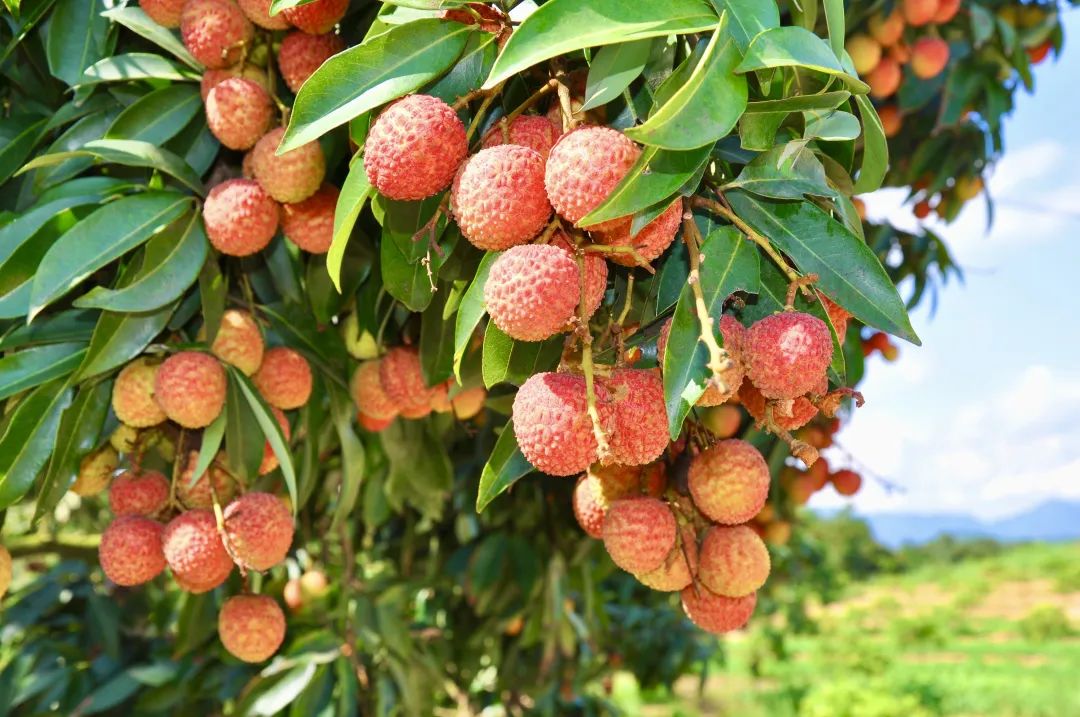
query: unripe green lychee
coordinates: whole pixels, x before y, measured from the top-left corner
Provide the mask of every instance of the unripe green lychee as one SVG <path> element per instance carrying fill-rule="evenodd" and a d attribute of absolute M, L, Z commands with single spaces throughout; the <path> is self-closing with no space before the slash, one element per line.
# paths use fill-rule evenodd
<path fill-rule="evenodd" d="M 736 599 L 712 593 L 704 585 L 689 585 L 681 591 L 682 606 L 688 618 L 701 629 L 714 634 L 722 634 L 744 627 L 753 613 L 756 603 L 756 592 Z"/>
<path fill-rule="evenodd" d="M 764 584 L 770 572 L 770 558 L 765 544 L 755 531 L 744 525 L 734 526 L 713 526 L 706 531 L 702 540 L 699 553 L 699 580 L 712 592 L 730 597 L 740 597 L 754 592 Z"/>
<path fill-rule="evenodd" d="M 299 352 L 287 347 L 275 347 L 265 352 L 260 368 L 252 377 L 252 381 L 263 397 L 270 405 L 283 410 L 299 408 L 307 402 L 311 394 L 313 378 L 310 366 L 307 361 Z"/>
<path fill-rule="evenodd" d="M 312 34 L 320 34 L 329 32 L 344 17 L 349 5 L 349 0 L 316 0 L 313 2 L 284 9 L 281 13 L 285 20 L 304 32 Z"/>
<path fill-rule="evenodd" d="M 805 397 L 801 396 L 795 399 L 784 401 L 775 404 L 771 415 L 774 424 L 779 428 L 790 431 L 800 428 L 810 422 L 818 414 L 818 408 Z M 739 400 L 754 420 L 760 424 L 765 424 L 767 400 L 751 382 L 745 381 L 739 391 Z M 827 379 L 824 379 L 824 386 L 827 391 Z"/>
<path fill-rule="evenodd" d="M 752 518 L 760 511 L 768 496 L 770 477 L 768 466 L 759 451 L 751 444 L 741 440 L 729 439 L 717 443 L 692 458 L 688 472 L 688 484 L 691 495 L 698 509 L 713 521 L 728 525 L 744 523 Z"/>
<path fill-rule="evenodd" d="M 225 371 L 218 360 L 211 355 L 195 351 L 181 351 L 167 358 L 158 369 L 155 379 L 155 398 L 170 419 L 186 428 L 203 428 L 212 423 L 224 407 L 227 381 Z"/>
<path fill-rule="evenodd" d="M 257 66 L 250 64 L 243 64 L 238 66 L 209 70 L 204 72 L 200 81 L 200 92 L 202 100 L 206 102 L 211 90 L 226 80 L 232 78 L 243 78 L 256 83 L 264 90 L 269 91 L 269 81 L 265 72 Z"/>
<path fill-rule="evenodd" d="M 284 639 L 286 626 L 284 614 L 277 602 L 268 596 L 243 594 L 231 597 L 223 604 L 218 617 L 218 627 L 219 637 L 226 650 L 235 657 L 245 662 L 254 663 L 266 660 L 277 651 Z"/>
<path fill-rule="evenodd" d="M 186 0 L 140 0 L 139 7 L 156 23 L 164 27 L 172 29 L 180 27 L 182 10 Z"/>
<path fill-rule="evenodd" d="M 492 265 L 483 291 L 488 312 L 496 326 L 512 338 L 523 341 L 540 341 L 561 332 L 574 316 L 580 297 L 580 281 L 578 268 L 573 258 L 565 251 L 554 245 L 529 244 L 512 247 L 499 256 Z"/>
<path fill-rule="evenodd" d="M 391 419 L 397 415 L 397 406 L 388 396 L 382 386 L 380 378 L 380 360 L 370 360 L 360 364 L 354 373 L 350 383 L 350 389 L 351 395 L 358 410 L 369 417 L 380 420 Z"/>
<path fill-rule="evenodd" d="M 162 524 L 143 516 L 127 515 L 115 519 L 102 534 L 99 546 L 99 561 L 106 576 L 117 585 L 132 586 L 147 582 L 162 572 L 166 564 L 162 546 Z"/>
<path fill-rule="evenodd" d="M 0 599 L 2 599 L 8 590 L 12 580 L 12 558 L 10 553 L 4 546 L 0 545 Z"/>
<path fill-rule="evenodd" d="M 698 552 L 697 539 L 693 528 L 689 525 L 684 525 L 680 531 L 681 541 L 674 546 L 659 567 L 649 572 L 637 575 L 638 580 L 647 587 L 662 592 L 677 592 L 690 585 L 698 569 Z"/>
<path fill-rule="evenodd" d="M 244 55 L 245 47 L 250 45 L 254 37 L 254 29 L 240 8 L 231 0 L 186 0 L 181 14 L 180 23 L 181 34 L 184 44 L 195 58 L 209 69 L 218 69 L 236 64 Z"/>
<path fill-rule="evenodd" d="M 238 150 L 250 149 L 264 134 L 272 122 L 274 109 L 272 101 L 265 89 L 255 82 L 242 77 L 224 79 L 208 92 L 205 109 L 208 126 L 213 134 L 225 147 Z"/>
<path fill-rule="evenodd" d="M 417 94 L 408 96 L 389 105 L 372 124 L 365 146 L 364 165 L 369 181 L 385 197 L 401 200 L 418 200 L 435 194 L 448 187 L 469 150 L 464 125 L 451 107 L 439 98 Z"/>
<path fill-rule="evenodd" d="M 342 51 L 345 47 L 343 40 L 336 34 L 324 34 L 314 35 L 303 32 L 290 32 L 282 41 L 277 60 L 282 79 L 293 93 L 298 92 L 303 83 L 330 57 Z"/>
<path fill-rule="evenodd" d="M 830 363 L 832 354 L 832 342 L 831 333 L 824 321 L 807 313 L 788 311 L 765 317 L 751 326 L 747 335 L 747 375 L 764 397 L 778 399 L 792 399 L 805 394 L 818 386 Z"/>
<path fill-rule="evenodd" d="M 166 420 L 167 416 L 154 399 L 154 381 L 160 363 L 147 357 L 140 357 L 128 363 L 117 376 L 112 393 L 112 405 L 117 418 L 123 423 L 136 428 L 155 426 Z"/>
<path fill-rule="evenodd" d="M 285 131 L 281 126 L 269 131 L 257 142 L 252 150 L 251 168 L 257 181 L 274 200 L 285 203 L 296 203 L 308 198 L 317 191 L 322 184 L 325 176 L 325 158 L 321 146 L 315 141 L 306 143 L 279 156 L 276 152 Z"/>
<path fill-rule="evenodd" d="M 191 450 L 177 479 L 176 490 L 177 497 L 184 506 L 190 509 L 211 509 L 214 503 L 213 496 L 216 492 L 219 505 L 226 505 L 235 496 L 238 487 L 235 481 L 224 468 L 226 461 L 224 453 L 217 453 L 207 469 L 193 484 L 191 480 L 198 463 L 199 453 Z"/>
<path fill-rule="evenodd" d="M 132 515 L 141 515 L 149 517 L 156 517 L 169 505 L 170 485 L 168 479 L 158 471 L 142 472 L 126 471 L 115 478 L 110 485 L 108 493 L 110 508 L 115 516 Z"/>
<path fill-rule="evenodd" d="M 70 488 L 71 491 L 82 497 L 87 497 L 99 494 L 107 487 L 118 464 L 118 455 L 115 449 L 110 445 L 106 445 L 88 454 L 81 459 L 76 478 Z"/>
<path fill-rule="evenodd" d="M 340 190 L 330 184 L 323 184 L 321 188 L 308 198 L 296 203 L 282 205 L 282 229 L 285 237 L 303 250 L 315 254 L 324 254 L 329 250 L 333 240 L 334 216 Z"/>
<path fill-rule="evenodd" d="M 481 145 L 484 149 L 501 145 L 516 145 L 529 148 L 537 152 L 546 161 L 552 148 L 561 135 L 561 126 L 557 126 L 548 117 L 531 115 L 520 115 L 508 123 L 503 120 L 498 121 L 483 137 Z"/>
<path fill-rule="evenodd" d="M 619 131 L 606 127 L 588 126 L 564 134 L 552 148 L 546 165 L 545 184 L 549 200 L 560 216 L 575 224 L 604 200 L 621 180 L 640 155 L 640 148 Z M 589 230 L 601 230 L 614 227 L 619 220 L 590 226 Z"/>
<path fill-rule="evenodd" d="M 455 177 L 451 194 L 451 208 L 462 234 L 475 246 L 483 250 L 498 251 L 529 241 L 543 228 L 552 212 L 544 187 L 544 161 L 539 152 L 512 143 L 482 150 L 465 161 Z"/>
<path fill-rule="evenodd" d="M 682 223 L 682 200 L 678 199 L 658 217 L 641 229 L 637 235 L 631 236 L 632 221 L 628 218 L 619 221 L 617 225 L 605 231 L 594 231 L 594 235 L 600 243 L 615 247 L 632 247 L 637 255 L 646 262 L 651 262 L 661 255 L 672 243 Z M 638 262 L 637 258 L 629 252 L 608 254 L 608 260 L 624 266 L 635 266 Z"/>
<path fill-rule="evenodd" d="M 231 179 L 215 186 L 208 195 L 203 207 L 203 218 L 208 239 L 215 249 L 224 254 L 232 256 L 248 256 L 261 250 L 269 244 L 276 232 L 279 220 L 279 206 L 258 182 L 247 179 Z"/>
<path fill-rule="evenodd" d="M 519 389 L 513 403 L 512 413 L 516 437 L 525 458 L 540 471 L 553 475 L 572 475 L 585 471 L 598 457 L 598 446 L 592 422 L 587 412 L 586 385 L 584 377 L 574 374 L 544 372 L 532 375 Z M 598 383 L 594 385 L 597 410 L 602 430 L 609 436 L 614 422 L 609 393 Z"/>
<path fill-rule="evenodd" d="M 667 414 L 662 379 L 658 369 L 616 369 L 610 378 L 602 381 L 612 400 L 614 416 L 614 424 L 609 440 L 611 462 L 626 465 L 643 465 L 652 461 L 661 455 L 669 443 Z"/>
<path fill-rule="evenodd" d="M 244 374 L 249 376 L 255 373 L 262 364 L 264 353 L 264 343 L 260 328 L 250 313 L 235 309 L 229 309 L 223 313 L 220 325 L 211 346 L 211 350 L 219 359 L 236 367 Z"/>
<path fill-rule="evenodd" d="M 292 516 L 280 499 L 270 493 L 250 492 L 230 503 L 224 511 L 225 528 L 230 546 L 237 561 L 249 568 L 260 571 L 268 570 L 284 560 L 292 543 L 294 529 Z"/>
<path fill-rule="evenodd" d="M 605 548 L 615 564 L 624 570 L 633 574 L 644 574 L 660 568 L 676 543 L 677 524 L 671 509 L 661 500 L 649 497 L 632 497 L 613 502 L 604 519 L 603 538 Z"/>
<path fill-rule="evenodd" d="M 263 455 L 258 471 L 258 475 L 264 475 L 274 470 L 279 466 L 280 462 L 269 441 L 265 441 Z M 291 437 L 291 431 L 289 423 L 283 411 L 275 407 L 270 408 L 281 429 L 287 445 Z"/>
<path fill-rule="evenodd" d="M 220 585 L 227 579 L 233 568 L 233 561 L 226 550 L 217 527 L 215 515 L 211 510 L 187 510 L 174 518 L 165 526 L 162 536 L 162 546 L 167 563 L 174 574 L 188 591 L 197 593 L 206 592 Z"/>
<path fill-rule="evenodd" d="M 290 26 L 283 13 L 279 13 L 275 16 L 271 16 L 269 12 L 272 0 L 237 0 L 240 8 L 249 20 L 262 28 L 270 30 L 284 30 Z"/>
<path fill-rule="evenodd" d="M 427 386 L 423 373 L 418 351 L 413 347 L 402 346 L 391 349 L 379 362 L 379 377 L 381 386 L 387 397 L 401 415 L 407 418 L 419 418 L 431 412 L 430 404 L 433 393 L 431 388 Z"/>
<path fill-rule="evenodd" d="M 611 465 L 606 467 L 595 463 L 586 473 L 579 477 L 573 494 L 572 503 L 575 517 L 582 528 L 591 537 L 602 538 L 603 520 L 613 501 L 642 494 L 641 477 L 642 469 L 638 466 Z"/>

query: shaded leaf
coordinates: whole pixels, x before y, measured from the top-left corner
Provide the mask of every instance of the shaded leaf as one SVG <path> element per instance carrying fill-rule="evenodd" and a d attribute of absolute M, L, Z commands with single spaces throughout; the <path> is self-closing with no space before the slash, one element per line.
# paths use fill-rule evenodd
<path fill-rule="evenodd" d="M 552 369 L 558 362 L 563 346 L 563 337 L 557 336 L 541 342 L 528 342 L 516 341 L 505 334 L 492 322 L 488 322 L 484 337 L 482 363 L 482 374 L 485 387 L 489 388 L 497 383 L 504 382 L 519 385 L 535 373 Z"/>
<path fill-rule="evenodd" d="M 62 413 L 67 409 L 72 399 L 70 388 L 66 379 L 56 379 L 37 388 L 19 402 L 6 422 L 0 437 L 0 509 L 5 509 L 21 499 L 28 491 L 53 450 Z"/>
<path fill-rule="evenodd" d="M 646 39 L 606 46 L 602 47 L 595 55 L 589 69 L 584 98 L 583 111 L 608 103 L 621 95 L 623 91 L 641 74 L 649 58 L 652 43 L 652 39 Z"/>
<path fill-rule="evenodd" d="M 457 311 L 455 321 L 453 365 L 454 373 L 460 383 L 462 379 L 461 364 L 476 328 L 486 312 L 486 306 L 484 298 L 484 287 L 494 261 L 500 256 L 502 252 L 488 252 L 483 257 L 471 283 L 466 291 Z"/>
<path fill-rule="evenodd" d="M 517 442 L 512 420 L 508 420 L 497 440 L 492 452 L 484 466 L 480 480 L 476 504 L 476 512 L 481 513 L 493 499 L 506 490 L 523 476 L 535 470 L 521 452 Z"/>
<path fill-rule="evenodd" d="M 113 122 L 106 134 L 106 139 L 121 140 L 136 140 L 159 145 L 174 137 L 199 111 L 203 105 L 198 86 L 186 84 L 172 84 L 144 95 L 122 111 Z"/>
<path fill-rule="evenodd" d="M 64 376 L 73 371 L 82 360 L 85 353 L 85 343 L 55 343 L 26 349 L 3 356 L 0 360 L 0 400 L 50 380 Z"/>

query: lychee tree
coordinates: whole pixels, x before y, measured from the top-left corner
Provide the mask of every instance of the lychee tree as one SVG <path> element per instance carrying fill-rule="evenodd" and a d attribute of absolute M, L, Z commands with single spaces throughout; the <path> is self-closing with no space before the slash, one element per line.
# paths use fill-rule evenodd
<path fill-rule="evenodd" d="M 808 4 L 709 0 L 468 3 L 461 0 L 144 0 L 6 0 L 0 43 L 4 119 L 0 152 L 0 508 L 4 510 L 0 573 L 6 629 L 0 635 L 0 705 L 16 714 L 54 713 L 419 714 L 502 705 L 509 713 L 610 714 L 604 688 L 613 669 L 630 668 L 644 684 L 668 684 L 714 650 L 717 635 L 784 611 L 786 630 L 799 630 L 804 597 L 832 589 L 797 525 L 797 508 L 828 483 L 850 496 L 863 479 L 818 457 L 863 400 L 857 390 L 867 352 L 896 357 L 890 336 L 917 343 L 906 312 L 957 271 L 940 237 L 866 222 L 858 195 L 886 185 L 910 187 L 915 215 L 954 218 L 1003 150 L 1001 123 L 1035 64 L 1063 42 L 1056 3 L 926 0 Z"/>

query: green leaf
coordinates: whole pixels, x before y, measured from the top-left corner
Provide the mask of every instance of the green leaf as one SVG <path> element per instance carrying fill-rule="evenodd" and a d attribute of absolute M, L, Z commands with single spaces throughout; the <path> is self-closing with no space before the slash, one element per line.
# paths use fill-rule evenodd
<path fill-rule="evenodd" d="M 707 145 L 686 151 L 668 150 L 653 146 L 645 148 L 628 172 L 602 203 L 577 222 L 581 226 L 587 226 L 608 220 L 633 214 L 670 198 L 708 162 L 712 146 Z"/>
<path fill-rule="evenodd" d="M 0 339 L 0 350 L 7 351 L 28 345 L 70 342 L 86 342 L 90 340 L 97 317 L 97 312 L 85 310 L 69 310 L 45 317 L 29 325 L 20 325 Z"/>
<path fill-rule="evenodd" d="M 203 431 L 197 460 L 189 478 L 189 487 L 193 487 L 208 469 L 217 455 L 223 440 L 227 421 L 227 412 L 223 410 Z"/>
<path fill-rule="evenodd" d="M 882 265 L 871 249 L 845 226 L 828 215 L 824 210 L 809 202 L 782 202 L 757 198 L 734 190 L 727 195 L 735 212 L 791 258 L 802 272 L 819 274 L 818 287 L 865 324 L 905 339 L 917 345 L 921 343 L 911 326 L 903 302 Z"/>
<path fill-rule="evenodd" d="M 453 367 L 454 373 L 459 383 L 462 381 L 461 368 L 462 362 L 478 324 L 486 313 L 486 306 L 484 298 L 484 288 L 493 263 L 503 252 L 488 252 L 483 257 L 473 279 L 458 308 L 455 321 Z"/>
<path fill-rule="evenodd" d="M 103 16 L 118 23 L 167 51 L 196 71 L 202 71 L 203 67 L 190 53 L 180 40 L 172 32 L 151 20 L 141 8 L 133 6 L 112 8 L 102 13 Z"/>
<path fill-rule="evenodd" d="M 77 343 L 58 343 L 34 347 L 8 354 L 0 359 L 0 400 L 53 379 L 65 376 L 76 368 L 85 354 L 85 344 Z"/>
<path fill-rule="evenodd" d="M 478 32 L 470 36 L 462 53 L 445 75 L 423 90 L 425 93 L 439 98 L 452 105 L 457 99 L 479 88 L 488 75 L 493 64 L 497 51 L 494 35 L 486 32 Z"/>
<path fill-rule="evenodd" d="M 45 46 L 50 73 L 70 86 L 76 85 L 82 77 L 84 70 L 106 55 L 109 21 L 100 14 L 106 8 L 102 0 L 59 0 L 49 20 Z"/>
<path fill-rule="evenodd" d="M 739 188 L 765 197 L 785 199 L 801 199 L 805 195 L 829 197 L 837 194 L 828 184 L 824 168 L 818 158 L 800 142 L 792 142 L 787 144 L 774 147 L 759 155 L 742 169 L 737 177 L 726 185 L 724 189 Z"/>
<path fill-rule="evenodd" d="M 23 163 L 41 137 L 49 120 L 33 115 L 15 115 L 5 119 L 0 128 L 0 184 L 6 182 Z"/>
<path fill-rule="evenodd" d="M 171 152 L 148 142 L 133 140 L 118 140 L 102 139 L 87 142 L 78 150 L 59 152 L 38 156 L 18 170 L 20 174 L 33 169 L 55 165 L 70 159 L 80 157 L 87 157 L 105 162 L 137 167 L 143 167 L 159 170 L 175 178 L 198 194 L 203 194 L 203 186 L 200 178 L 183 159 Z"/>
<path fill-rule="evenodd" d="M 799 111 L 821 110 L 821 111 L 834 109 L 848 100 L 853 95 L 845 90 L 840 90 L 807 95 L 798 95 L 781 99 L 753 101 L 747 103 L 745 114 L 768 113 L 780 112 L 787 113 Z"/>
<path fill-rule="evenodd" d="M 286 151 L 318 138 L 330 130 L 366 112 L 415 90 L 441 74 L 457 60 L 474 30 L 466 25 L 434 19 L 424 19 L 396 27 L 330 58 L 306 81 L 298 94 L 279 151 Z"/>
<path fill-rule="evenodd" d="M 728 134 L 735 125 L 745 108 L 747 97 L 747 78 L 735 74 L 734 70 L 741 58 L 737 46 L 725 31 L 726 21 L 722 21 L 713 33 L 700 60 L 687 80 L 666 102 L 650 115 L 646 123 L 624 130 L 627 136 L 643 144 L 675 150 L 688 150 L 711 144 Z"/>
<path fill-rule="evenodd" d="M 751 42 L 757 35 L 766 30 L 779 27 L 780 23 L 779 13 L 775 0 L 710 0 L 718 13 L 726 11 L 729 18 L 729 31 L 734 39 L 741 53 L 745 53 Z"/>
<path fill-rule="evenodd" d="M 501 52 L 484 87 L 490 89 L 515 74 L 551 58 L 585 48 L 627 42 L 660 36 L 711 31 L 718 23 L 718 17 L 703 0 L 668 0 L 662 3 L 644 2 L 628 2 L 624 0 L 551 0 L 542 5 L 515 30 Z"/>
<path fill-rule="evenodd" d="M 649 58 L 652 40 L 646 39 L 602 47 L 595 55 L 588 72 L 584 102 L 582 110 L 586 110 L 603 105 L 617 98 L 642 72 Z"/>
<path fill-rule="evenodd" d="M 80 84 L 87 85 L 105 82 L 114 82 L 149 79 L 156 79 L 174 81 L 199 81 L 199 73 L 179 65 L 173 61 L 159 55 L 148 53 L 129 53 L 107 57 L 97 62 L 85 70 Z"/>
<path fill-rule="evenodd" d="M 708 349 L 701 340 L 701 326 L 695 310 L 695 298 L 691 285 L 685 284 L 673 316 L 663 362 L 664 393 L 671 439 L 675 440 L 681 432 L 684 419 L 705 390 L 710 373 L 708 367 Z M 702 261 L 699 282 L 709 316 L 713 318 L 715 327 L 721 316 L 724 302 L 734 291 L 756 292 L 759 281 L 759 259 L 757 250 L 734 228 L 726 226 L 713 230 L 701 244 Z M 720 332 L 714 328 L 718 342 L 722 344 Z"/>
<path fill-rule="evenodd" d="M 121 112 L 106 133 L 106 139 L 137 140 L 159 145 L 178 134 L 203 106 L 198 87 L 185 84 L 174 84 L 146 94 Z"/>
<path fill-rule="evenodd" d="M 836 58 L 842 58 L 844 53 L 845 21 L 844 0 L 823 0 L 829 37 L 830 46 Z"/>
<path fill-rule="evenodd" d="M 19 403 L 7 420 L 0 437 L 0 510 L 8 508 L 24 496 L 31 487 L 36 477 L 47 461 L 56 441 L 61 415 L 72 402 L 71 390 L 65 379 L 56 379 L 37 388 Z"/>
<path fill-rule="evenodd" d="M 246 401 L 263 435 L 269 443 L 280 464 L 280 468 L 294 508 L 294 516 L 298 501 L 296 477 L 289 448 L 283 432 L 269 406 L 255 388 L 250 379 L 231 364 L 228 368 L 231 382 L 235 382 Z"/>
<path fill-rule="evenodd" d="M 366 455 L 364 447 L 353 427 L 353 414 L 355 407 L 347 392 L 331 386 L 329 390 L 333 423 L 340 442 L 343 468 L 342 477 L 342 485 L 330 530 L 333 531 L 347 520 L 354 509 L 362 487 L 366 464 Z"/>
<path fill-rule="evenodd" d="M 512 339 L 498 328 L 493 322 L 488 322 L 483 342 L 482 373 L 485 387 L 489 388 L 498 383 L 504 382 L 519 385 L 536 373 L 552 369 L 557 365 L 564 342 L 563 337 L 557 336 L 542 342 L 523 342 Z"/>
<path fill-rule="evenodd" d="M 202 311 L 207 343 L 212 344 L 218 331 L 225 308 L 227 293 L 227 284 L 220 270 L 216 256 L 209 255 L 200 270 L 198 278 L 200 299 L 200 303 Z"/>
<path fill-rule="evenodd" d="M 385 482 L 388 501 L 400 511 L 406 501 L 414 506 L 426 517 L 436 519 L 440 517 L 447 503 L 446 498 L 453 486 L 453 467 L 442 441 L 435 435 L 427 421 L 414 421 L 398 419 L 380 433 L 381 443 L 390 464 L 390 470 Z"/>
<path fill-rule="evenodd" d="M 110 371 L 138 355 L 166 326 L 175 309 L 178 301 L 152 311 L 141 313 L 124 313 L 102 312 L 83 361 L 76 375 L 81 379 L 89 378 Z"/>
<path fill-rule="evenodd" d="M 517 442 L 512 420 L 508 420 L 503 429 L 483 469 L 479 485 L 476 506 L 477 513 L 481 513 L 493 499 L 506 490 L 519 479 L 534 470 L 533 466 L 529 463 L 521 452 Z"/>
<path fill-rule="evenodd" d="M 825 41 L 810 31 L 798 26 L 788 26 L 768 30 L 755 37 L 748 49 L 745 57 L 734 71 L 741 73 L 780 67 L 800 67 L 835 76 L 854 94 L 863 95 L 869 91 L 869 86 L 847 72 Z"/>
<path fill-rule="evenodd" d="M 746 150 L 765 151 L 774 147 L 778 130 L 787 117 L 788 113 L 784 112 L 745 114 L 740 118 L 739 127 L 740 147 Z"/>
<path fill-rule="evenodd" d="M 374 193 L 358 154 L 352 163 L 338 198 L 334 216 L 334 226 L 332 243 L 327 255 L 327 270 L 336 289 L 341 292 L 341 269 L 346 249 L 357 219 L 366 203 Z"/>
<path fill-rule="evenodd" d="M 380 206 L 385 208 L 380 261 L 383 281 L 389 294 L 403 303 L 412 311 L 422 311 L 431 303 L 440 269 L 450 257 L 462 235 L 455 225 L 445 230 L 445 218 L 439 218 L 434 234 L 443 233 L 436 248 L 431 248 L 428 228 L 420 233 L 439 206 L 439 196 L 420 202 L 403 202 L 381 199 Z"/>
<path fill-rule="evenodd" d="M 192 202 L 190 197 L 176 193 L 152 191 L 123 198 L 105 205 L 77 224 L 53 244 L 42 260 L 34 279 L 28 315 L 29 321 L 49 304 L 61 297 L 97 270 L 137 247 L 183 214 Z"/>
<path fill-rule="evenodd" d="M 888 144 L 881 121 L 869 98 L 862 95 L 855 97 L 861 116 L 864 136 L 861 168 L 854 187 L 854 193 L 859 194 L 874 191 L 880 187 L 888 169 L 889 161 Z"/>
<path fill-rule="evenodd" d="M 254 415 L 252 406 L 248 401 L 234 373 L 230 370 L 224 412 L 226 416 L 225 435 L 225 451 L 230 470 L 248 485 L 257 478 L 258 469 L 262 459 L 266 440 L 261 427 Z"/>
<path fill-rule="evenodd" d="M 427 386 L 433 386 L 449 379 L 453 374 L 454 329 L 455 325 L 452 315 L 447 316 L 446 311 L 451 311 L 459 298 L 458 290 L 443 282 L 432 302 L 422 314 L 419 347 L 422 372 Z"/>
<path fill-rule="evenodd" d="M 840 141 L 857 139 L 861 132 L 861 127 L 858 119 L 848 112 L 837 110 L 823 112 L 815 111 L 803 112 L 805 120 L 804 139 L 811 139 L 815 138 L 827 141 Z"/>

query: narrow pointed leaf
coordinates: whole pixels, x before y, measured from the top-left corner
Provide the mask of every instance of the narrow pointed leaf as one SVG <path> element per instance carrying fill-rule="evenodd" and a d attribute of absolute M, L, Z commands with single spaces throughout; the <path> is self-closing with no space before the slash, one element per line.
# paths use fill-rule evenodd
<path fill-rule="evenodd" d="M 864 95 L 869 91 L 869 86 L 845 70 L 840 60 L 825 41 L 810 31 L 798 26 L 787 26 L 767 30 L 754 38 L 736 72 L 743 73 L 778 67 L 800 67 L 836 76 L 854 94 Z"/>
<path fill-rule="evenodd" d="M 0 511 L 14 504 L 28 492 L 53 450 L 62 414 L 71 403 L 72 393 L 66 379 L 57 379 L 38 387 L 18 404 L 8 419 L 0 436 Z"/>
<path fill-rule="evenodd" d="M 493 499 L 506 490 L 519 479 L 534 470 L 533 466 L 527 461 L 521 452 L 517 442 L 512 420 L 506 423 L 482 472 L 476 503 L 476 510 L 479 514 L 490 504 Z"/>

